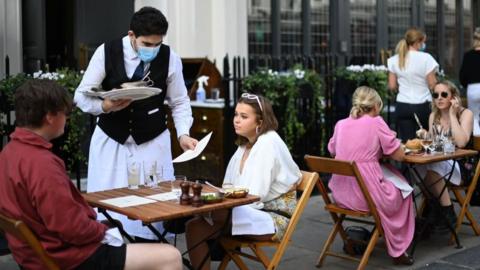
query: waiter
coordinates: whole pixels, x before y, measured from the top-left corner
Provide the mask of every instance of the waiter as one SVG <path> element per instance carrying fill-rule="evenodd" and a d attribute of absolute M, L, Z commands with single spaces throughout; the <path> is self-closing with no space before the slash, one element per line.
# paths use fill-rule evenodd
<path fill-rule="evenodd" d="M 163 179 L 172 179 L 174 173 L 173 169 L 170 142 L 170 133 L 166 127 L 165 99 L 171 109 L 180 145 L 183 150 L 193 149 L 198 141 L 188 135 L 193 120 L 190 103 L 183 77 L 181 59 L 170 47 L 162 43 L 168 28 L 168 23 L 164 15 L 158 10 L 152 7 L 144 7 L 133 15 L 127 36 L 103 44 L 96 49 L 80 84 L 75 93 L 74 102 L 83 111 L 98 116 L 97 124 L 90 143 L 87 191 L 92 192 L 127 186 L 127 163 L 133 161 L 156 160 L 158 171 L 163 175 Z M 86 96 L 85 92 L 95 87 L 109 90 L 121 87 L 122 83 L 141 80 L 147 74 L 153 82 L 153 87 L 162 89 L 161 93 L 143 100 L 133 101 L 127 99 L 112 100 Z M 119 219 L 128 233 L 142 239 L 156 239 L 152 232 L 138 221 L 129 220 L 124 216 L 112 214 L 113 217 Z M 162 224 L 155 224 L 160 230 Z"/>

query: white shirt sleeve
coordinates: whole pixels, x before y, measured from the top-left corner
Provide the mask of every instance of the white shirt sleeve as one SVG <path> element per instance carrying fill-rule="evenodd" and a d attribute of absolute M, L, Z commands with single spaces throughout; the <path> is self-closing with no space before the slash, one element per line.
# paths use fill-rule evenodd
<path fill-rule="evenodd" d="M 425 75 L 427 75 L 434 70 L 437 70 L 439 66 L 439 65 L 436 61 L 430 54 L 426 53 L 425 62 L 424 60 L 425 66 Z"/>
<path fill-rule="evenodd" d="M 104 113 L 102 109 L 102 100 L 96 97 L 91 97 L 84 94 L 84 92 L 91 90 L 94 87 L 99 88 L 104 79 L 106 75 L 105 69 L 105 65 L 104 44 L 103 44 L 97 48 L 89 63 L 88 67 L 83 76 L 82 80 L 80 84 L 77 88 L 75 92 L 74 98 L 74 102 L 83 112 L 90 113 L 94 115 L 98 115 Z"/>
<path fill-rule="evenodd" d="M 184 134 L 189 135 L 189 131 L 193 122 L 190 100 L 185 84 L 182 72 L 182 64 L 179 56 L 170 49 L 169 72 L 167 80 L 167 88 L 166 99 L 170 108 L 172 111 L 172 115 L 177 133 L 178 138 L 179 137 Z"/>

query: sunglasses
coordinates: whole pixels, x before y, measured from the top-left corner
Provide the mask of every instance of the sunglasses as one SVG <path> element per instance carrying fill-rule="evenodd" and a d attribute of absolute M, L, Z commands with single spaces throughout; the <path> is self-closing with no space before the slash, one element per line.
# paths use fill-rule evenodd
<path fill-rule="evenodd" d="M 448 92 L 441 92 L 440 94 L 436 92 L 434 92 L 433 94 L 432 92 L 432 97 L 435 99 L 439 98 L 440 95 L 442 98 L 446 98 L 450 95 L 449 94 Z"/>
<path fill-rule="evenodd" d="M 260 101 L 259 97 L 257 95 L 248 93 L 244 93 L 240 96 L 243 98 L 252 99 L 256 99 L 257 102 L 259 106 L 261 111 L 263 112 L 263 108 Z"/>

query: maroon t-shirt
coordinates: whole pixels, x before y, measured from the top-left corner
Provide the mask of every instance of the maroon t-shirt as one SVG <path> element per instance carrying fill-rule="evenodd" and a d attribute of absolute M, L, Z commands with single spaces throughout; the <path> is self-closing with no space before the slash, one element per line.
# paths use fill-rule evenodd
<path fill-rule="evenodd" d="M 76 267 L 90 256 L 100 245 L 106 230 L 106 226 L 96 221 L 96 213 L 86 202 L 72 183 L 66 172 L 64 162 L 50 151 L 52 145 L 42 137 L 27 129 L 17 128 L 11 135 L 11 140 L 0 154 L 0 212 L 6 216 L 23 221 L 34 233 L 50 257 L 63 269 L 71 269 Z M 7 234 L 9 246 L 16 261 L 26 269 L 45 269 L 45 267 L 33 250 L 24 242 L 12 236 Z"/>

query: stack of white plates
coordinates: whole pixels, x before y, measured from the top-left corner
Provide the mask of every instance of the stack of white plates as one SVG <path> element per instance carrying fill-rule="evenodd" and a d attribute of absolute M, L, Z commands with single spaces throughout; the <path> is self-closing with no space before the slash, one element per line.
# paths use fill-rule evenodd
<path fill-rule="evenodd" d="M 138 87 L 134 88 L 117 89 L 108 91 L 88 91 L 84 93 L 87 95 L 97 97 L 108 98 L 113 100 L 122 99 L 126 99 L 139 100 L 147 98 L 161 93 L 163 91 L 159 88 L 147 87 Z"/>

